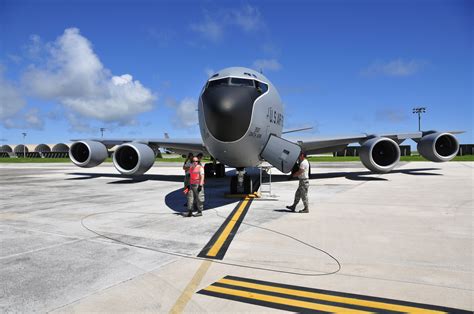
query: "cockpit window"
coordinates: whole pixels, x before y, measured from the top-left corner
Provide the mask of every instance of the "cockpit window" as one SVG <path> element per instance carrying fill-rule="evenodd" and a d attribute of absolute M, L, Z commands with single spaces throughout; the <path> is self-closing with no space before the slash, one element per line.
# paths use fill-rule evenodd
<path fill-rule="evenodd" d="M 231 81 L 232 85 L 245 86 L 254 87 L 254 82 L 253 80 L 238 78 L 232 78 Z"/>
<path fill-rule="evenodd" d="M 237 85 L 233 84 L 227 85 L 221 85 L 205 89 L 201 96 L 205 121 L 210 133 L 218 140 L 224 142 L 228 142 L 237 141 L 245 135 L 250 125 L 252 118 L 252 114 L 255 101 L 262 95 L 253 85 L 253 80 L 250 80 L 252 86 Z"/>
<path fill-rule="evenodd" d="M 208 88 L 218 86 L 224 85 L 228 85 L 228 78 L 222 78 L 224 79 L 213 80 L 208 82 Z"/>
<path fill-rule="evenodd" d="M 258 91 L 259 90 L 262 94 L 265 93 L 268 89 L 268 85 L 258 81 L 255 81 L 255 85 Z"/>
<path fill-rule="evenodd" d="M 230 78 L 225 78 L 214 80 L 209 80 L 207 88 L 210 88 L 220 86 L 241 86 L 252 87 L 262 94 L 268 91 L 268 85 L 259 81 L 255 80 L 241 78 L 237 78 L 234 77 Z"/>

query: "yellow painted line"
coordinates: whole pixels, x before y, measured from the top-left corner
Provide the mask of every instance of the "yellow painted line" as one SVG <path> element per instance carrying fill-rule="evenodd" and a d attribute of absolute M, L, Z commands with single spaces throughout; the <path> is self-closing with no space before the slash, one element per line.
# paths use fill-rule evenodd
<path fill-rule="evenodd" d="M 227 198 L 243 198 L 247 197 L 252 198 L 258 197 L 258 194 L 255 194 L 256 192 L 252 194 L 225 194 L 224 196 Z"/>
<path fill-rule="evenodd" d="M 235 225 L 237 220 L 238 220 L 247 204 L 250 198 L 246 197 L 242 202 L 238 209 L 234 214 L 229 222 L 214 244 L 211 248 L 206 255 L 210 257 L 215 257 L 218 253 L 225 241 L 228 237 L 231 231 Z"/>
<path fill-rule="evenodd" d="M 171 309 L 169 313 L 174 314 L 182 313 L 186 306 L 197 289 L 199 284 L 211 265 L 211 261 L 207 260 L 204 260 L 196 272 L 193 277 L 184 290 Z"/>
<path fill-rule="evenodd" d="M 247 282 L 228 279 L 222 279 L 218 281 L 220 283 L 249 288 L 272 292 L 280 293 L 295 296 L 310 298 L 321 300 L 362 306 L 366 307 L 410 313 L 428 314 L 429 313 L 447 313 L 445 312 L 425 309 L 407 306 L 393 304 L 381 302 L 364 300 L 345 297 L 336 296 L 325 294 L 292 289 L 278 287 Z"/>
<path fill-rule="evenodd" d="M 280 297 L 270 296 L 262 294 L 245 291 L 231 289 L 220 287 L 210 286 L 203 290 L 209 291 L 251 299 L 273 303 L 291 306 L 308 309 L 323 311 L 334 313 L 372 313 L 364 311 L 345 308 L 314 303 L 303 301 Z"/>

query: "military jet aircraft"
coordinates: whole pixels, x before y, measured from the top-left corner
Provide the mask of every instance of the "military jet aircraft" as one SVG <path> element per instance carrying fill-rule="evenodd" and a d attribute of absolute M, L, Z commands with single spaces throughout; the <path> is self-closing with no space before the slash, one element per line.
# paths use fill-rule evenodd
<path fill-rule="evenodd" d="M 151 138 L 147 139 L 99 139 L 77 140 L 70 146 L 70 160 L 79 167 L 94 167 L 102 163 L 108 155 L 107 149 L 118 145 L 113 155 L 113 162 L 117 170 L 124 175 L 140 175 L 152 168 L 158 148 L 162 148 L 179 153 L 201 152 L 212 157 L 214 162 L 204 165 L 207 177 L 214 175 L 218 177 L 225 176 L 225 165 L 236 168 L 237 175 L 232 177 L 230 192 L 235 193 L 239 191 L 250 193 L 250 178 L 245 172 L 245 168 L 258 166 L 261 162 L 266 161 L 284 173 L 290 172 L 302 150 L 309 154 L 325 153 L 339 151 L 351 143 L 360 143 L 360 158 L 365 167 L 376 173 L 387 173 L 396 166 L 400 158 L 400 144 L 407 139 L 412 139 L 418 143 L 418 152 L 425 158 L 434 162 L 443 162 L 451 160 L 457 153 L 460 145 L 454 135 L 460 131 L 443 132 L 432 131 L 405 133 L 381 134 L 359 134 L 335 137 L 319 137 L 303 140 L 290 140 L 283 135 L 297 130 L 283 131 L 284 115 L 282 103 L 277 89 L 263 74 L 244 67 L 231 67 L 219 71 L 207 80 L 200 94 L 198 105 L 199 126 L 201 135 L 200 139 Z"/>

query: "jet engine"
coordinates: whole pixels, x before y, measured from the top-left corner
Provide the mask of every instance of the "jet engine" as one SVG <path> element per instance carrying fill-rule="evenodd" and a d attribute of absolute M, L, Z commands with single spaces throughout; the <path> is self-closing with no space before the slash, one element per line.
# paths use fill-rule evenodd
<path fill-rule="evenodd" d="M 94 167 L 102 163 L 108 156 L 107 149 L 105 145 L 99 142 L 95 141 L 84 141 L 74 142 L 71 146 L 69 150 L 69 155 L 72 162 L 76 165 L 80 167 L 89 168 Z"/>
<path fill-rule="evenodd" d="M 429 160 L 435 162 L 444 162 L 453 159 L 456 155 L 459 149 L 459 143 L 457 139 L 450 133 L 444 133 L 436 132 L 424 136 L 418 141 L 417 149 L 420 155 Z"/>
<path fill-rule="evenodd" d="M 140 175 L 144 173 L 149 170 L 152 166 L 155 160 L 155 154 L 153 150 L 147 145 L 140 143 L 132 142 L 134 143 L 126 143 L 119 146 L 115 151 L 113 155 L 113 161 L 116 168 L 119 172 L 125 175 Z"/>
<path fill-rule="evenodd" d="M 400 158 L 400 150 L 399 146 L 396 142 L 389 138 L 380 137 L 376 137 L 366 141 L 361 145 L 360 152 L 360 158 L 365 167 L 372 171 L 376 173 L 386 173 L 390 171 L 395 167 L 398 162 Z"/>

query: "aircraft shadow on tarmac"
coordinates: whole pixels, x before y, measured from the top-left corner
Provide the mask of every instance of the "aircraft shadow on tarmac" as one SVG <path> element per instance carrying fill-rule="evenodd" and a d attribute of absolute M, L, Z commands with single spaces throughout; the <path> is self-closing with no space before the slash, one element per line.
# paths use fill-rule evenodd
<path fill-rule="evenodd" d="M 83 173 L 77 172 L 75 173 L 68 173 L 68 175 L 75 175 L 76 177 L 65 179 L 68 180 L 85 180 L 103 177 L 122 179 L 117 181 L 108 182 L 108 184 L 132 184 L 151 180 L 154 181 L 177 182 L 183 182 L 183 175 L 170 175 L 146 174 L 138 176 L 128 177 L 120 174 L 100 173 Z M 369 171 L 358 171 L 356 172 L 336 172 L 311 174 L 310 179 L 327 179 L 344 177 L 349 180 L 358 181 L 385 181 L 389 180 L 378 174 L 375 174 Z M 411 169 L 403 169 L 393 170 L 383 176 L 400 173 L 409 175 L 422 176 L 438 176 L 443 174 L 430 172 L 428 171 L 439 170 L 441 168 L 413 168 Z M 290 178 L 289 175 L 279 174 L 272 174 L 272 182 L 278 182 L 287 181 L 295 178 Z M 207 188 L 209 186 L 209 182 L 216 182 L 220 179 L 212 179 L 207 181 L 206 186 Z M 227 177 L 234 174 L 235 170 L 227 171 Z M 257 175 L 257 171 L 249 172 L 253 175 Z M 222 181 L 222 183 L 227 189 L 228 183 L 224 184 Z"/>
<path fill-rule="evenodd" d="M 183 182 L 184 178 L 182 175 L 168 175 L 150 174 L 146 174 L 138 176 L 125 176 L 120 174 L 100 173 L 68 173 L 68 175 L 73 175 L 78 177 L 69 178 L 65 180 L 85 180 L 98 178 L 102 177 L 109 178 L 117 178 L 122 180 L 108 182 L 108 184 L 130 184 L 143 182 L 148 181 L 154 181 L 177 182 Z"/>
<path fill-rule="evenodd" d="M 310 180 L 316 179 L 327 179 L 344 177 L 349 180 L 358 181 L 387 181 L 388 179 L 383 177 L 379 174 L 375 174 L 369 171 L 359 171 L 355 172 L 340 172 L 322 173 L 310 174 Z M 403 174 L 419 176 L 438 176 L 443 174 L 430 172 L 427 171 L 440 170 L 440 168 L 415 168 L 411 169 L 405 169 L 393 170 L 389 173 L 383 174 L 383 176 L 402 173 Z M 295 178 L 290 178 L 289 175 L 272 175 L 272 182 L 278 182 L 287 181 L 291 179 L 298 180 Z"/>
<path fill-rule="evenodd" d="M 171 175 L 145 174 L 140 176 L 126 177 L 120 174 L 100 173 L 67 173 L 76 177 L 67 178 L 66 180 L 88 180 L 102 177 L 111 178 L 117 178 L 121 180 L 109 182 L 106 184 L 131 184 L 148 181 L 183 182 L 183 175 Z M 207 180 L 205 186 L 205 197 L 206 197 L 204 210 L 207 210 L 238 202 L 240 199 L 226 198 L 223 195 L 228 192 L 229 182 L 230 177 L 235 171 L 227 171 L 227 176 L 224 178 L 215 178 Z M 337 178 L 343 177 L 349 180 L 362 181 L 387 181 L 387 179 L 369 171 L 358 171 L 356 172 L 341 172 L 321 173 L 311 174 L 310 179 L 315 180 Z M 180 215 L 188 210 L 184 205 L 187 199 L 183 193 L 183 189 L 179 188 L 169 193 L 165 196 L 165 205 L 179 215 Z M 414 168 L 410 169 L 405 169 L 393 170 L 383 176 L 400 173 L 409 175 L 422 176 L 438 176 L 443 174 L 430 172 L 434 170 L 441 170 L 438 168 Z M 272 177 L 272 182 L 281 182 L 290 180 L 289 175 L 275 174 Z M 278 209 L 274 211 L 285 212 L 292 212 L 285 209 Z M 251 174 L 256 175 L 256 171 Z"/>
<path fill-rule="evenodd" d="M 67 174 L 75 177 L 68 178 L 65 180 L 86 180 L 100 178 L 117 178 L 121 180 L 107 182 L 107 184 L 133 184 L 147 181 L 184 182 L 184 175 L 170 175 L 148 174 L 141 175 L 139 176 L 127 177 L 120 174 L 100 173 L 83 173 L 77 172 Z M 223 178 L 215 178 L 206 180 L 205 189 L 205 205 L 204 210 L 211 209 L 237 202 L 240 200 L 239 199 L 233 198 L 225 198 L 224 194 L 228 192 L 230 176 Z M 186 202 L 186 198 L 183 192 L 183 188 L 179 188 L 169 193 L 165 196 L 165 204 L 177 214 L 181 214 L 187 211 L 187 209 L 184 205 Z"/>

